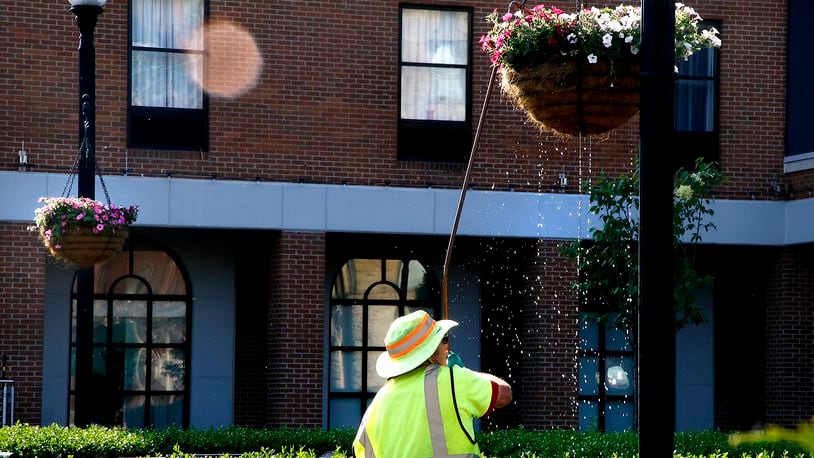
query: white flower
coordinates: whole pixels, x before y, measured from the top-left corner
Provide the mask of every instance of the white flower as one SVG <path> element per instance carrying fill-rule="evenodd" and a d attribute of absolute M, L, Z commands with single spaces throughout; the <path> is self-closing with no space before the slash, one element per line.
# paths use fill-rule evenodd
<path fill-rule="evenodd" d="M 593 54 L 589 54 L 587 57 L 589 63 L 593 64 L 597 62 L 597 56 Z"/>
<path fill-rule="evenodd" d="M 612 44 L 612 36 L 609 34 L 605 34 L 603 37 L 603 45 L 607 48 L 611 46 Z"/>
<path fill-rule="evenodd" d="M 638 54 L 639 50 L 640 49 L 636 46 L 631 46 L 630 52 L 634 55 Z"/>
<path fill-rule="evenodd" d="M 633 36 L 629 35 L 626 37 L 624 37 L 624 42 L 627 43 L 631 43 L 633 40 Z"/>
<path fill-rule="evenodd" d="M 680 185 L 675 191 L 675 197 L 686 200 L 692 198 L 693 194 L 692 188 L 688 185 Z"/>
<path fill-rule="evenodd" d="M 573 44 L 577 43 L 578 39 L 577 35 L 573 33 L 571 33 L 566 37 L 569 43 Z"/>
<path fill-rule="evenodd" d="M 719 33 L 716 28 L 711 28 L 708 30 L 702 30 L 701 35 L 703 40 L 708 41 L 715 47 L 720 47 L 721 43 L 720 37 L 719 39 L 717 35 Z"/>

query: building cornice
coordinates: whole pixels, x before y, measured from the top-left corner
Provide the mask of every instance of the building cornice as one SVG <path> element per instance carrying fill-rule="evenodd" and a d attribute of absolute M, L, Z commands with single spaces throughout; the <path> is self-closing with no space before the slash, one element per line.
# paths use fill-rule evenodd
<path fill-rule="evenodd" d="M 460 191 L 446 189 L 215 180 L 121 176 L 107 176 L 104 182 L 115 204 L 141 206 L 137 226 L 371 233 L 433 235 L 449 235 Z M 588 196 L 556 193 L 504 192 L 472 190 L 468 192 L 459 227 L 458 235 L 480 236 L 569 239 L 588 237 L 590 228 L 599 223 L 597 218 L 589 213 Z M 703 235 L 703 243 L 776 246 L 814 242 L 814 198 L 794 201 L 718 200 L 713 202 L 715 230 Z M 9 197 L 0 203 L 0 221 L 31 222 L 40 196 L 55 196 L 61 193 L 67 178 L 65 174 L 21 172 L 0 172 L 0 192 Z M 98 188 L 96 196 L 104 196 Z"/>

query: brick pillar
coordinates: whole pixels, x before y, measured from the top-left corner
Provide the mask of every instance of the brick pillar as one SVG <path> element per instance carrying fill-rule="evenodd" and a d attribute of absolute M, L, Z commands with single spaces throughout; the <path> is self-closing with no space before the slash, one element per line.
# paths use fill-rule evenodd
<path fill-rule="evenodd" d="M 521 407 L 521 424 L 529 428 L 541 428 L 545 429 L 562 428 L 576 429 L 578 425 L 577 404 L 578 389 L 577 378 L 577 351 L 579 326 L 578 300 L 570 285 L 576 279 L 577 269 L 573 262 L 559 255 L 558 248 L 561 241 L 553 240 L 539 240 L 535 252 L 526 260 L 525 295 L 522 313 L 522 372 L 521 376 L 522 394 L 516 400 Z"/>
<path fill-rule="evenodd" d="M 15 419 L 25 423 L 39 424 L 41 416 L 43 340 L 44 336 L 45 266 L 45 250 L 35 234 L 27 230 L 25 224 L 0 223 L 0 353 L 7 356 L 9 371 L 5 376 L 15 381 Z"/>
<path fill-rule="evenodd" d="M 325 294 L 325 233 L 282 232 L 270 255 L 269 289 L 267 393 L 267 424 L 271 427 L 322 427 Z"/>
<path fill-rule="evenodd" d="M 792 246 L 783 249 L 770 280 L 766 316 L 766 421 L 771 424 L 793 426 L 812 417 L 814 413 L 814 341 L 814 273 L 811 263 L 811 249 Z"/>

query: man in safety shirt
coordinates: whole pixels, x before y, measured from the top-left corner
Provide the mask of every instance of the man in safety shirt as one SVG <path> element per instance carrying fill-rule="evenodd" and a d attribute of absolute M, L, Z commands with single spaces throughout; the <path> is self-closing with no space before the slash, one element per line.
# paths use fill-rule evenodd
<path fill-rule="evenodd" d="M 384 341 L 387 351 L 377 359 L 376 369 L 379 375 L 387 380 L 365 413 L 353 444 L 355 456 L 369 458 L 476 457 L 480 452 L 474 440 L 473 418 L 485 416 L 494 409 L 508 405 L 512 399 L 511 387 L 508 383 L 490 374 L 476 372 L 462 367 L 446 367 L 449 353 L 448 331 L 459 323 L 449 320 L 434 321 L 426 311 L 418 311 L 396 319 L 390 326 Z"/>

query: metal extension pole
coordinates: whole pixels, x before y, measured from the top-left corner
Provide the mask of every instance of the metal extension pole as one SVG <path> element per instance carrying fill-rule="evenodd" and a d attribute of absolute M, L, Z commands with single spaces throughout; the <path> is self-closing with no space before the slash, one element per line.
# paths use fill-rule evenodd
<path fill-rule="evenodd" d="M 457 209 L 447 248 L 443 270 L 442 287 L 443 315 L 443 319 L 449 319 L 449 289 L 448 285 L 449 279 L 449 269 L 451 261 L 451 255 L 461 216 L 475 155 L 479 141 L 482 128 L 497 71 L 497 67 L 493 67 L 488 84 L 476 131 L 474 138 L 457 206 Z"/>

